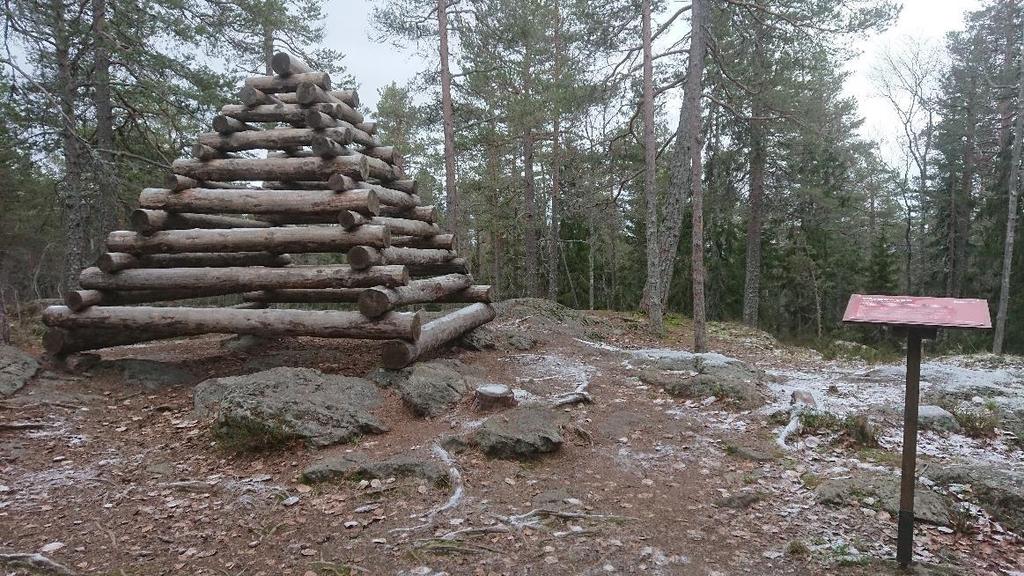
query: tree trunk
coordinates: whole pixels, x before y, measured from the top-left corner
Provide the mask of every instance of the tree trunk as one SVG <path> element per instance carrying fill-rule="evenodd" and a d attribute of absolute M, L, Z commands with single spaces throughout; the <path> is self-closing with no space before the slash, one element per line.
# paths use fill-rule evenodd
<path fill-rule="evenodd" d="M 408 274 L 404 266 L 377 266 L 364 271 L 356 271 L 345 265 L 326 266 L 297 266 L 278 268 L 255 268 L 245 267 L 223 268 L 172 268 L 130 269 L 111 274 L 104 273 L 98 268 L 86 268 L 81 275 L 82 286 L 88 289 L 101 290 L 174 290 L 178 289 L 221 290 L 236 292 L 293 288 L 349 288 L 404 285 L 408 283 Z"/>
<path fill-rule="evenodd" d="M 454 120 L 451 87 L 452 80 L 449 65 L 448 30 L 448 20 L 447 9 L 449 0 L 437 0 L 437 21 L 439 34 L 440 50 L 441 94 L 444 149 L 445 177 L 446 209 L 449 228 L 457 239 L 461 233 L 460 226 L 460 207 L 459 196 L 456 184 L 456 171 L 454 141 Z"/>
<path fill-rule="evenodd" d="M 651 330 L 658 335 L 663 334 L 663 303 L 661 281 L 661 273 L 658 196 L 655 186 L 656 172 L 656 152 L 654 105 L 651 15 L 651 0 L 642 0 L 643 84 L 642 111 L 643 119 L 644 173 L 644 193 L 646 212 L 646 251 L 647 283 L 645 290 L 646 299 L 642 304 L 646 309 Z"/>
<path fill-rule="evenodd" d="M 95 135 L 96 139 L 96 157 L 100 165 L 98 172 L 98 196 L 102 196 L 94 206 L 99 205 L 99 233 L 100 238 L 116 226 L 119 184 L 115 165 L 113 119 L 110 85 L 110 74 L 111 60 L 106 33 L 107 9 L 106 0 L 92 0 L 92 35 L 95 46 L 94 54 L 93 101 L 95 107 L 96 121 Z"/>
<path fill-rule="evenodd" d="M 115 329 L 147 331 L 152 330 L 180 335 L 194 335 L 210 333 L 249 334 L 263 336 L 310 336 L 334 338 L 387 339 L 398 338 L 415 342 L 421 332 L 421 318 L 419 313 L 391 313 L 376 319 L 370 319 L 357 312 L 339 311 L 318 311 L 287 309 L 250 309 L 163 307 L 92 307 L 76 314 L 64 306 L 51 306 L 44 311 L 43 320 L 46 325 L 69 329 Z"/>
<path fill-rule="evenodd" d="M 265 64 L 265 73 L 268 77 L 274 74 L 273 67 L 274 45 L 274 30 L 267 21 L 264 21 L 262 28 L 262 40 L 263 60 Z M 269 2 L 266 1 L 264 9 L 270 10 L 274 9 Z"/>
<path fill-rule="evenodd" d="M 1022 140 L 1024 140 L 1024 111 L 1020 110 L 1024 103 L 1024 35 L 1022 35 L 1020 68 L 1021 72 L 1018 87 L 1018 108 L 1014 129 L 1010 170 L 1008 181 L 1008 210 L 1000 291 L 993 345 L 993 354 L 1002 354 L 1006 329 L 1008 305 L 1010 297 L 1010 285 L 1018 207 L 1018 201 L 1021 189 L 1021 180 Z"/>
<path fill-rule="evenodd" d="M 522 147 L 524 166 L 524 193 L 523 197 L 525 217 L 524 228 L 524 256 L 526 288 L 526 295 L 532 297 L 538 296 L 539 286 L 537 268 L 537 240 L 535 186 L 534 171 L 534 139 L 532 128 L 528 126 L 524 130 Z"/>
<path fill-rule="evenodd" d="M 415 344 L 399 341 L 390 341 L 385 343 L 382 354 L 383 363 L 386 368 L 399 370 L 419 358 L 439 349 L 469 331 L 494 319 L 495 313 L 491 305 L 478 303 L 463 308 L 425 324 Z"/>
<path fill-rule="evenodd" d="M 83 266 L 85 243 L 85 226 L 89 219 L 89 206 L 83 186 L 81 150 L 77 132 L 78 119 L 75 101 L 78 85 L 70 50 L 71 41 L 66 26 L 64 5 L 60 2 L 53 2 L 51 14 L 54 23 L 53 36 L 57 69 L 57 88 L 62 116 L 61 135 L 65 168 L 63 203 L 65 239 L 62 284 L 63 291 L 73 290 L 78 284 L 78 274 Z"/>
<path fill-rule="evenodd" d="M 690 141 L 688 148 L 691 166 L 690 188 L 692 199 L 692 264 L 693 300 L 694 352 L 704 352 L 707 348 L 706 333 L 704 285 L 705 278 L 704 259 L 702 170 L 703 166 L 702 152 L 703 142 L 701 120 L 701 107 L 700 103 L 704 65 L 706 27 L 708 22 L 707 11 L 708 7 L 707 0 L 693 0 L 692 6 L 693 28 L 691 33 L 690 60 L 683 105 L 687 108 L 687 135 Z"/>
<path fill-rule="evenodd" d="M 764 122 L 760 117 L 764 112 L 759 95 L 755 95 L 752 110 L 752 117 L 749 122 L 751 142 L 750 171 L 749 212 L 747 225 L 745 278 L 743 312 L 743 323 L 754 328 L 758 325 L 758 317 L 760 290 L 761 262 L 761 242 L 766 160 L 766 136 Z"/>
<path fill-rule="evenodd" d="M 80 311 L 92 306 L 118 306 L 167 301 L 186 300 L 213 297 L 218 297 L 238 293 L 238 289 L 210 288 L 197 289 L 193 288 L 176 288 L 174 289 L 118 291 L 100 290 L 76 290 L 64 294 L 64 302 L 72 311 Z"/>
<path fill-rule="evenodd" d="M 556 83 L 555 87 L 556 93 L 553 102 L 554 112 L 552 136 L 550 225 L 549 229 L 547 257 L 548 263 L 547 274 L 547 299 L 557 303 L 559 291 L 559 265 L 560 258 L 561 178 L 562 163 L 561 150 L 561 108 L 557 83 L 561 81 L 562 71 L 562 17 L 559 1 L 555 1 L 556 20 L 554 34 L 554 69 L 553 76 Z"/>

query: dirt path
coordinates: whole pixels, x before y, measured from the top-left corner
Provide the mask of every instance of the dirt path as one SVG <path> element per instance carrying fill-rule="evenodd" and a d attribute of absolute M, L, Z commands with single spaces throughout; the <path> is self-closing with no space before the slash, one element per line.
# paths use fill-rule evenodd
<path fill-rule="evenodd" d="M 406 479 L 363 486 L 356 483 L 298 484 L 298 473 L 318 459 L 356 448 L 340 446 L 317 452 L 298 446 L 276 453 L 238 454 L 219 448 L 205 425 L 192 417 L 191 388 L 198 380 L 276 365 L 309 366 L 333 373 L 361 376 L 372 367 L 376 344 L 291 339 L 242 352 L 225 351 L 216 337 L 133 347 L 103 354 L 104 361 L 130 357 L 170 362 L 192 374 L 188 383 L 151 392 L 113 372 L 77 377 L 46 370 L 2 407 L 3 421 L 32 422 L 39 428 L 0 431 L 0 552 L 39 552 L 82 574 L 240 574 L 251 575 L 390 574 L 695 574 L 875 574 L 889 571 L 875 560 L 894 555 L 895 523 L 889 513 L 870 506 L 823 506 L 812 490 L 819 479 L 894 472 L 895 445 L 864 452 L 823 439 L 784 453 L 773 442 L 779 426 L 766 417 L 767 409 L 737 412 L 716 401 L 676 398 L 638 380 L 636 371 L 605 347 L 683 346 L 677 336 L 651 343 L 628 316 L 603 315 L 578 335 L 551 331 L 529 350 L 452 353 L 477 372 L 542 398 L 587 384 L 595 403 L 564 408 L 571 422 L 559 453 L 530 462 L 492 460 L 472 450 L 453 455 L 466 487 L 461 504 L 435 517 L 433 525 L 404 531 L 423 522 L 420 514 L 447 501 L 449 489 Z M 957 573 L 1019 575 L 1024 563 L 1020 539 L 982 516 L 970 535 L 922 525 L 917 536 L 922 560 L 960 567 Z M 363 438 L 357 448 L 375 455 L 411 454 L 431 458 L 431 442 L 443 434 L 472 429 L 481 419 L 467 400 L 446 416 L 429 421 L 412 416 L 392 390 L 378 414 L 392 428 L 387 434 Z M 792 383 L 830 366 L 840 372 L 857 368 L 827 363 L 804 351 L 788 351 L 759 335 L 719 334 L 715 348 L 788 377 L 769 386 L 773 402 L 780 401 Z M 1021 454 L 1003 446 L 1007 462 Z"/>

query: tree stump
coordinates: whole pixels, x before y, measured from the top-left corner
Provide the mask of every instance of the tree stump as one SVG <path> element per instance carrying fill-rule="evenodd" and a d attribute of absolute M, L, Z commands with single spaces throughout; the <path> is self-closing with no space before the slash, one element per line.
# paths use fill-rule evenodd
<path fill-rule="evenodd" d="M 476 408 L 480 411 L 489 411 L 497 409 L 516 407 L 517 402 L 511 389 L 507 386 L 500 384 L 484 384 L 477 387 L 475 391 L 475 402 Z"/>

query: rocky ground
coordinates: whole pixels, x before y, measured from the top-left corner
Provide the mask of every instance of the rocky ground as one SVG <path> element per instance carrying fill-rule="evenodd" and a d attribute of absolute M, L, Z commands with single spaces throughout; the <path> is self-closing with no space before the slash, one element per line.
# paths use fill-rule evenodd
<path fill-rule="evenodd" d="M 377 344 L 371 342 L 207 337 L 126 347 L 78 357 L 59 367 L 12 348 L 0 348 L 0 564 L 5 573 L 316 575 L 735 574 L 893 574 L 903 366 L 854 359 L 869 354 L 852 343 L 839 348 L 849 358 L 826 360 L 813 351 L 784 346 L 762 333 L 727 325 L 712 325 L 712 354 L 689 354 L 685 323 L 674 323 L 666 339 L 652 341 L 639 318 L 619 313 L 578 313 L 537 300 L 503 302 L 498 320 L 466 338 L 464 347 L 401 372 L 376 367 Z M 1024 565 L 1024 359 L 970 356 L 930 359 L 924 366 L 916 559 L 922 573 L 1022 576 Z M 474 392 L 482 384 L 510 388 L 516 407 L 475 401 Z"/>

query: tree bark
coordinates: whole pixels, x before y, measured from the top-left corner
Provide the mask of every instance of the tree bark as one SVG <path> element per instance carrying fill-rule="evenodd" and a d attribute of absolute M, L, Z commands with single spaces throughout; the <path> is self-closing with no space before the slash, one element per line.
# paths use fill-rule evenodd
<path fill-rule="evenodd" d="M 284 92 L 295 92 L 301 83 L 312 83 L 325 90 L 331 91 L 331 82 L 329 74 L 322 72 L 312 72 L 308 73 L 294 74 L 287 76 L 276 76 L 272 75 L 251 77 L 245 80 L 245 84 L 268 94 L 274 94 Z M 270 64 L 268 61 L 268 69 Z"/>
<path fill-rule="evenodd" d="M 349 210 L 367 214 L 376 214 L 380 212 L 380 204 L 376 193 L 371 190 L 352 190 L 340 193 L 329 189 L 317 190 L 293 190 L 259 189 L 231 190 L 200 188 L 187 189 L 177 192 L 156 188 L 145 188 L 139 196 L 140 207 L 174 212 L 183 211 L 205 214 L 227 213 L 244 214 L 334 214 Z"/>
<path fill-rule="evenodd" d="M 443 264 L 454 260 L 457 256 L 456 252 L 450 250 L 432 249 L 398 248 L 393 247 L 378 249 L 367 246 L 356 246 L 347 252 L 347 262 L 353 269 L 360 270 L 375 266 L 390 264 L 415 265 Z"/>
<path fill-rule="evenodd" d="M 747 226 L 745 276 L 743 311 L 743 321 L 746 325 L 754 327 L 758 326 L 758 316 L 760 292 L 761 260 L 761 242 L 766 161 L 766 138 L 764 122 L 761 118 L 763 111 L 759 95 L 754 95 L 754 102 L 752 106 L 752 117 L 749 122 L 751 140 L 749 210 Z"/>
<path fill-rule="evenodd" d="M 460 203 L 456 180 L 456 173 L 454 131 L 454 117 L 451 90 L 452 79 L 449 64 L 448 29 L 448 18 L 447 9 L 449 0 L 437 0 L 436 8 L 440 47 L 441 94 L 445 172 L 446 214 L 449 228 L 457 238 L 460 233 Z"/>
<path fill-rule="evenodd" d="M 263 336 L 309 336 L 335 338 L 392 339 L 415 341 L 421 332 L 421 318 L 419 313 L 392 313 L 372 320 L 356 312 L 338 311 L 318 311 L 287 309 L 249 309 L 162 307 L 92 307 L 76 314 L 64 306 L 51 306 L 44 311 L 43 320 L 49 326 L 76 329 L 115 329 L 165 332 L 184 336 L 211 333 L 249 334 Z"/>
<path fill-rule="evenodd" d="M 361 313 L 368 317 L 374 318 L 387 313 L 400 306 L 411 304 L 433 302 L 467 288 L 472 284 L 472 279 L 465 275 L 454 274 L 432 278 L 412 281 L 407 285 L 393 288 L 384 288 L 376 287 L 365 290 L 358 298 L 358 307 Z"/>
<path fill-rule="evenodd" d="M 110 76 L 111 58 L 106 29 L 107 15 L 107 7 L 106 0 L 92 0 L 92 40 L 94 44 L 93 102 L 95 109 L 95 118 L 96 158 L 99 163 L 97 196 L 100 201 L 94 204 L 94 212 L 98 209 L 100 226 L 98 232 L 104 234 L 116 226 L 117 216 L 119 181 L 115 164 L 115 150 L 113 125 L 114 119 L 111 99 Z"/>
<path fill-rule="evenodd" d="M 360 294 L 366 289 L 360 288 L 333 288 L 331 289 L 281 289 L 250 292 L 243 294 L 243 298 L 248 301 L 270 303 L 356 303 Z"/>
<path fill-rule="evenodd" d="M 269 60 L 271 70 L 281 76 L 287 76 L 295 74 L 309 73 L 313 71 L 310 66 L 300 59 L 283 52 L 274 53 Z"/>
<path fill-rule="evenodd" d="M 384 344 L 382 358 L 384 366 L 389 369 L 401 369 L 419 358 L 437 350 L 466 333 L 494 319 L 495 313 L 492 307 L 487 304 L 478 303 L 466 307 L 427 323 L 423 326 L 419 337 L 414 344 L 400 341 L 389 341 Z"/>
<path fill-rule="evenodd" d="M 326 92 L 335 98 L 351 107 L 356 108 L 360 107 L 360 100 L 357 90 L 353 89 L 342 89 L 338 90 L 333 90 Z M 298 99 L 297 92 L 281 92 L 272 95 L 283 104 L 296 104 L 300 103 Z M 363 129 L 364 132 L 369 132 Z"/>
<path fill-rule="evenodd" d="M 230 268 L 170 268 L 130 269 L 111 274 L 104 273 L 98 268 L 85 268 L 80 277 L 83 288 L 99 290 L 175 290 L 184 288 L 198 290 L 223 290 L 233 292 L 295 288 L 349 288 L 406 285 L 409 278 L 404 266 L 380 266 L 361 271 L 357 271 L 342 265 L 326 266 L 296 266 L 277 268 L 236 267 Z"/>
<path fill-rule="evenodd" d="M 690 181 L 692 220 L 692 264 L 694 347 L 694 352 L 705 352 L 707 348 L 706 332 L 704 282 L 705 278 L 704 264 L 702 160 L 703 137 L 701 122 L 701 103 L 702 81 L 706 43 L 705 37 L 708 18 L 707 12 L 708 6 L 707 0 L 693 0 L 692 7 L 693 29 L 691 33 L 690 59 L 683 106 L 687 108 L 687 136 L 689 140 L 689 156 L 691 167 Z"/>
<path fill-rule="evenodd" d="M 266 251 L 281 253 L 339 252 L 362 244 L 381 248 L 389 246 L 390 235 L 385 227 L 379 226 L 364 226 L 349 233 L 338 227 L 241 228 L 233 229 L 199 229 L 162 231 L 146 236 L 134 232 L 116 231 L 108 235 L 107 247 L 109 251 L 139 254 L 196 252 L 243 252 Z"/>
<path fill-rule="evenodd" d="M 643 81 L 642 111 L 643 121 L 644 171 L 644 194 L 646 213 L 646 245 L 647 285 L 644 290 L 647 297 L 645 304 L 651 330 L 658 335 L 664 332 L 663 317 L 663 303 L 661 281 L 661 261 L 659 223 L 659 203 L 657 191 L 655 187 L 657 146 L 654 129 L 654 104 L 651 14 L 651 0 L 643 0 L 642 5 Z"/>
<path fill-rule="evenodd" d="M 393 236 L 391 244 L 393 247 L 454 250 L 454 239 L 452 234 L 440 234 L 430 237 L 402 236 Z"/>
<path fill-rule="evenodd" d="M 330 128 L 322 130 L 315 130 L 308 128 L 277 128 L 272 130 L 258 131 L 246 131 L 223 134 L 218 132 L 203 133 L 198 136 L 199 143 L 224 152 L 230 152 L 267 149 L 274 150 L 285 150 L 303 146 L 311 146 L 315 136 L 326 137 L 339 144 L 346 145 L 351 144 L 353 140 L 352 130 L 345 128 Z"/>
<path fill-rule="evenodd" d="M 1020 110 L 1024 103 L 1024 34 L 1022 34 L 1021 50 L 1020 77 L 1018 81 L 1018 106 L 1014 128 L 1010 170 L 1008 181 L 1008 208 L 1001 281 L 993 345 L 993 354 L 1002 354 L 1004 345 L 1007 320 L 1008 305 L 1010 297 L 1010 285 L 1018 209 L 1018 201 L 1021 190 L 1021 176 L 1022 142 L 1024 138 L 1024 111 Z"/>
<path fill-rule="evenodd" d="M 62 118 L 60 131 L 65 165 L 63 204 L 65 240 L 62 279 L 62 290 L 67 291 L 76 288 L 78 273 L 83 266 L 86 234 L 85 227 L 90 217 L 89 208 L 83 184 L 81 150 L 77 132 L 78 118 L 75 100 L 78 89 L 78 79 L 71 55 L 71 40 L 66 25 L 65 6 L 60 2 L 52 2 L 51 17 L 54 23 L 53 30 L 54 53 L 57 69 L 57 89 Z"/>
<path fill-rule="evenodd" d="M 177 288 L 175 289 L 122 291 L 90 290 L 78 290 L 65 293 L 64 302 L 72 311 L 79 311 L 92 306 L 119 306 L 166 301 L 185 300 L 223 296 L 238 293 L 240 290 L 228 289 L 207 289 Z"/>
<path fill-rule="evenodd" d="M 435 206 L 430 205 L 428 206 L 418 206 L 410 209 L 406 209 L 390 206 L 385 206 L 381 208 L 380 213 L 381 216 L 423 221 L 429 223 L 435 223 L 437 219 L 437 214 Z"/>
<path fill-rule="evenodd" d="M 468 266 L 465 258 L 457 258 L 441 263 L 411 264 L 405 265 L 411 277 L 431 277 L 450 274 L 468 274 Z"/>

